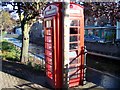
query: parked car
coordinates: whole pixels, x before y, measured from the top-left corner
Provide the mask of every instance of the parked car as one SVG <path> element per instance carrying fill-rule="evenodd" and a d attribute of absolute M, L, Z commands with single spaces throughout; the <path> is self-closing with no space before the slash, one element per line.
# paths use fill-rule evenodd
<path fill-rule="evenodd" d="M 85 38 L 85 41 L 92 42 L 96 42 L 96 41 L 92 35 L 88 36 L 85 36 L 84 40 Z"/>
<path fill-rule="evenodd" d="M 85 36 L 85 41 L 92 42 L 97 42 L 104 43 L 105 41 L 106 40 L 97 36 L 91 35 L 89 36 Z"/>

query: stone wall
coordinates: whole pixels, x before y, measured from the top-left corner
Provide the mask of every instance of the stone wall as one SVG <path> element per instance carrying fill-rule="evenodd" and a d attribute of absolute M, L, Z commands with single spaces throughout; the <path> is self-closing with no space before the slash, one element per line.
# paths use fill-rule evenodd
<path fill-rule="evenodd" d="M 44 46 L 44 38 L 40 37 L 36 38 L 32 38 L 31 37 L 30 42 L 35 44 Z"/>
<path fill-rule="evenodd" d="M 101 53 L 102 54 L 114 56 L 120 57 L 120 45 L 109 43 L 104 43 L 90 42 L 85 42 L 85 44 L 87 51 L 92 52 Z"/>
<path fill-rule="evenodd" d="M 44 38 L 42 36 L 42 32 L 43 28 L 42 23 L 36 22 L 36 24 L 35 22 L 31 28 L 30 33 L 30 42 L 34 43 L 38 45 L 44 45 Z"/>

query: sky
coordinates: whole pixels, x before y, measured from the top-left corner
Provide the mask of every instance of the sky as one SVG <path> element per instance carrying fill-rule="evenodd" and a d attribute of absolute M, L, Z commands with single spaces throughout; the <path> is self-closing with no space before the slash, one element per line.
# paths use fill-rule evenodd
<path fill-rule="evenodd" d="M 10 4 L 9 4 L 6 6 L 1 6 L 1 3 L 0 6 L 0 10 L 3 10 L 1 9 L 9 11 L 13 11 L 13 6 Z M 19 19 L 18 13 L 16 13 L 15 9 L 14 12 L 10 13 L 11 17 L 16 20 Z"/>

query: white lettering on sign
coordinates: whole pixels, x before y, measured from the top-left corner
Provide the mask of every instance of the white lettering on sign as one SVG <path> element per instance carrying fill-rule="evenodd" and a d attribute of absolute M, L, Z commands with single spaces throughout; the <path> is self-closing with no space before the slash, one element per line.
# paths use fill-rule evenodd
<path fill-rule="evenodd" d="M 70 5 L 70 14 L 82 15 L 83 13 L 83 7 L 81 5 L 71 4 Z"/>
<path fill-rule="evenodd" d="M 80 13 L 80 10 L 70 10 L 71 13 Z"/>
<path fill-rule="evenodd" d="M 52 10 L 47 11 L 46 10 L 45 15 L 56 14 L 57 10 L 56 9 L 52 9 Z"/>

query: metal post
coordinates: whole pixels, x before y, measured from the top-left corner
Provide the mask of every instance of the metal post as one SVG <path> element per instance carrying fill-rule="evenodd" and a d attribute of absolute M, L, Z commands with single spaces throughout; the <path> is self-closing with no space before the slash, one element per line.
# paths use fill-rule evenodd
<path fill-rule="evenodd" d="M 84 72 L 83 85 L 87 84 L 86 83 L 86 72 L 87 68 L 86 65 L 87 67 L 86 61 L 86 57 L 87 53 L 86 46 L 84 48 Z"/>
<path fill-rule="evenodd" d="M 116 39 L 120 39 L 120 22 L 118 20 L 117 22 L 117 26 L 116 30 L 117 28 L 116 33 Z"/>
<path fill-rule="evenodd" d="M 44 69 L 43 62 L 43 58 L 41 58 L 42 60 L 42 69 Z"/>

